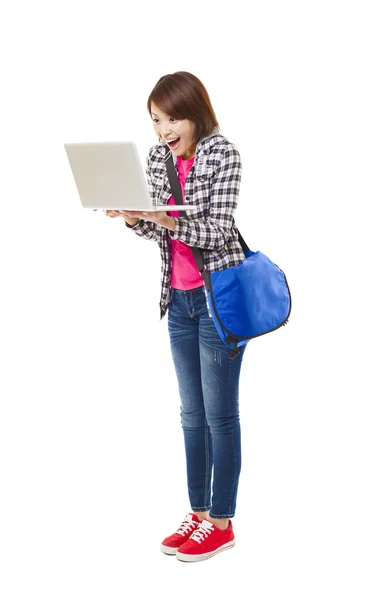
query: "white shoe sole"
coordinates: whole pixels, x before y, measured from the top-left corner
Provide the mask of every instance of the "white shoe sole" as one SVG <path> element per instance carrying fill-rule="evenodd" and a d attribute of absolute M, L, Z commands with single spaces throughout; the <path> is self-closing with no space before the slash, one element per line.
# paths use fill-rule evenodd
<path fill-rule="evenodd" d="M 162 544 L 161 543 L 160 549 L 164 554 L 171 555 L 176 555 L 177 551 L 177 548 L 173 548 L 171 547 L 165 546 Z"/>
<path fill-rule="evenodd" d="M 178 552 L 176 552 L 176 558 L 181 561 L 186 562 L 195 562 L 205 560 L 210 558 L 223 551 L 231 548 L 235 546 L 235 539 L 221 546 L 216 550 L 212 552 L 202 554 L 194 555 L 187 554 Z"/>

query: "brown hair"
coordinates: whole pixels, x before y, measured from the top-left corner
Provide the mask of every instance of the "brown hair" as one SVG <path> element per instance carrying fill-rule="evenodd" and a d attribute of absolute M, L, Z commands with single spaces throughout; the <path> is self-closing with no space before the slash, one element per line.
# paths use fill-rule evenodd
<path fill-rule="evenodd" d="M 205 87 L 199 79 L 190 73 L 181 71 L 161 77 L 155 86 L 150 95 L 147 102 L 147 109 L 151 116 L 151 102 L 171 117 L 178 119 L 188 119 L 195 123 L 196 143 L 203 137 L 210 135 L 215 129 L 219 132 L 219 126 L 207 91 Z"/>

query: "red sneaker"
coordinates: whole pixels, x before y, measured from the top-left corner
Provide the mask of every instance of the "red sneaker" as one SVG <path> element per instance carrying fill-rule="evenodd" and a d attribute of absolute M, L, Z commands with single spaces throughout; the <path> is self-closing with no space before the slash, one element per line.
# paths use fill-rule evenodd
<path fill-rule="evenodd" d="M 188 513 L 184 519 L 181 525 L 175 533 L 168 537 L 164 539 L 161 545 L 161 551 L 167 554 L 171 555 L 175 555 L 178 547 L 185 543 L 188 540 L 199 524 L 200 522 L 197 516 L 192 513 Z"/>
<path fill-rule="evenodd" d="M 231 520 L 229 520 L 229 527 L 225 530 L 220 530 L 210 522 L 204 519 L 191 535 L 187 542 L 183 543 L 178 549 L 176 553 L 176 558 L 182 561 L 191 562 L 204 560 L 212 557 L 219 552 L 232 548 L 235 544 L 234 534 Z"/>

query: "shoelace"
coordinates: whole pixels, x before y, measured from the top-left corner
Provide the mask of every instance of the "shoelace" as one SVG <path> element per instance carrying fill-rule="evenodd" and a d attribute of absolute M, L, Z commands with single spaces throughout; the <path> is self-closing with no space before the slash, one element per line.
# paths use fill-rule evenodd
<path fill-rule="evenodd" d="M 195 531 L 193 533 L 190 538 L 190 539 L 195 541 L 200 544 L 203 540 L 209 536 L 214 530 L 214 526 L 208 527 L 204 527 L 206 526 L 199 525 Z"/>
<path fill-rule="evenodd" d="M 192 528 L 196 526 L 197 523 L 194 521 L 188 521 L 184 520 L 181 525 L 178 529 L 176 533 L 181 535 L 184 536 L 191 531 Z"/>

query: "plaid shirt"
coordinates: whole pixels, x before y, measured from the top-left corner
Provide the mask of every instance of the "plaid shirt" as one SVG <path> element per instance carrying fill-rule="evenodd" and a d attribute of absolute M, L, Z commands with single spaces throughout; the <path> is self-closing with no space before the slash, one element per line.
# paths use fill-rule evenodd
<path fill-rule="evenodd" d="M 203 262 L 208 271 L 218 271 L 238 264 L 246 258 L 238 241 L 238 235 L 234 220 L 234 213 L 237 205 L 241 176 L 241 159 L 236 147 L 220 134 L 216 133 L 203 139 L 197 144 L 194 163 L 187 177 L 184 202 L 197 206 L 184 217 L 175 218 L 175 230 L 173 231 L 154 223 L 141 220 L 134 226 L 129 228 L 140 236 L 158 243 L 162 260 L 161 279 L 160 319 L 166 314 L 170 298 L 171 261 L 170 238 L 182 241 L 189 246 L 203 249 Z M 151 148 L 147 157 L 147 166 L 146 171 L 149 190 L 154 205 L 167 204 L 172 194 L 165 163 L 165 156 L 169 151 L 165 143 L 159 143 Z M 173 154 L 175 168 L 177 160 Z"/>

